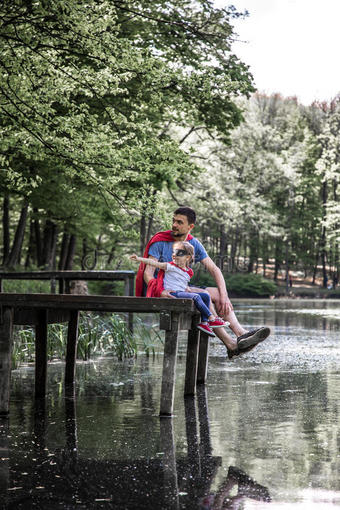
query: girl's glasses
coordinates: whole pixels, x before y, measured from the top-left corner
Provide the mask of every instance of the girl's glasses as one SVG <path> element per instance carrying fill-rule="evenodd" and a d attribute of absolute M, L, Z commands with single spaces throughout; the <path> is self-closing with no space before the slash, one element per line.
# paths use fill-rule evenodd
<path fill-rule="evenodd" d="M 182 256 L 189 255 L 189 253 L 184 249 L 177 249 L 173 251 L 173 255 L 178 256 Z"/>

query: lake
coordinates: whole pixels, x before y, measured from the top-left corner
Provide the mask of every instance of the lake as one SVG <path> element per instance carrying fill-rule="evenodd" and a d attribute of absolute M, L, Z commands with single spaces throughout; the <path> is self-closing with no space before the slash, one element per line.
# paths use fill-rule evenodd
<path fill-rule="evenodd" d="M 234 307 L 241 323 L 249 328 L 264 324 L 271 326 L 273 335 L 248 354 L 228 360 L 224 346 L 214 339 L 210 343 L 207 385 L 199 388 L 196 398 L 183 398 L 185 362 L 185 337 L 181 338 L 178 362 L 174 415 L 173 419 L 158 417 L 162 366 L 162 346 L 153 358 L 141 354 L 134 360 L 119 362 L 109 357 L 77 364 L 76 398 L 65 398 L 63 384 L 64 363 L 54 362 L 48 366 L 48 397 L 45 403 L 34 403 L 34 371 L 31 365 L 12 371 L 12 389 L 9 420 L 0 421 L 0 508 L 9 509 L 147 509 L 293 509 L 333 509 L 340 506 L 340 342 L 340 301 L 322 300 L 234 300 Z"/>

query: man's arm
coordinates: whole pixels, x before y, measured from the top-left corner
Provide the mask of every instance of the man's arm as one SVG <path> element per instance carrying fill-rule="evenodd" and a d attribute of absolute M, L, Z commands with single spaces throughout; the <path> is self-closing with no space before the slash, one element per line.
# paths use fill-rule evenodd
<path fill-rule="evenodd" d="M 220 269 L 216 265 L 210 257 L 207 257 L 203 259 L 202 258 L 201 262 L 211 275 L 214 279 L 218 288 L 220 301 L 215 303 L 219 313 L 223 314 L 228 312 L 228 311 L 233 309 L 230 301 L 228 295 L 223 275 Z"/>

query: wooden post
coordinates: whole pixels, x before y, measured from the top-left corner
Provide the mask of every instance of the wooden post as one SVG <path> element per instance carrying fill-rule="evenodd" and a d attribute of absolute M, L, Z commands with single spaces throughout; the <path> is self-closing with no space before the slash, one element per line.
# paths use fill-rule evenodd
<path fill-rule="evenodd" d="M 63 278 L 58 278 L 59 288 L 59 294 L 64 294 L 65 292 L 65 282 Z"/>
<path fill-rule="evenodd" d="M 35 328 L 36 332 L 35 353 L 35 398 L 45 398 L 46 394 L 47 376 L 47 313 L 48 313 L 46 309 L 42 309 L 37 312 L 38 320 Z"/>
<path fill-rule="evenodd" d="M 199 355 L 198 359 L 197 382 L 197 384 L 203 384 L 206 382 L 208 362 L 209 336 L 205 333 L 201 332 L 200 337 Z"/>
<path fill-rule="evenodd" d="M 10 379 L 11 369 L 12 341 L 13 319 L 13 308 L 4 306 L 0 311 L 1 312 L 0 317 L 0 415 L 7 415 L 9 411 Z"/>
<path fill-rule="evenodd" d="M 166 320 L 168 314 L 161 314 L 160 327 L 162 329 L 166 329 L 165 336 L 162 381 L 160 410 L 160 416 L 171 416 L 173 412 L 174 395 L 175 387 L 175 378 L 177 359 L 179 320 L 179 313 L 172 312 L 169 318 L 169 321 Z"/>
<path fill-rule="evenodd" d="M 134 275 L 129 275 L 125 277 L 124 284 L 124 292 L 125 296 L 134 296 Z M 128 320 L 127 319 L 128 328 L 131 333 L 133 333 L 133 314 L 132 312 L 128 312 L 127 316 Z"/>
<path fill-rule="evenodd" d="M 65 385 L 74 384 L 75 379 L 76 359 L 77 350 L 78 330 L 78 322 L 79 314 L 78 310 L 70 311 L 70 319 L 68 325 L 67 350 L 66 355 L 65 378 Z"/>
<path fill-rule="evenodd" d="M 197 372 L 198 362 L 199 342 L 200 330 L 196 329 L 200 319 L 200 315 L 195 313 L 192 317 L 191 329 L 188 332 L 187 354 L 186 363 L 185 387 L 184 391 L 184 395 L 194 395 L 196 391 L 196 386 Z"/>

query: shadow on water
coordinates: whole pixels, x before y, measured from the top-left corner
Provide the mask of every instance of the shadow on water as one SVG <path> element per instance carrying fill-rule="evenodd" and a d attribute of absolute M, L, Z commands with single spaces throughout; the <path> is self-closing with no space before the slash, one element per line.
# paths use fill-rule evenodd
<path fill-rule="evenodd" d="M 2 422 L 1 450 L 3 455 L 0 475 L 2 495 L 2 508 L 13 509 L 48 508 L 93 508 L 150 509 L 211 508 L 212 500 L 224 502 L 227 497 L 229 504 L 222 508 L 234 508 L 234 503 L 250 498 L 261 501 L 270 501 L 268 489 L 259 484 L 240 469 L 230 466 L 226 477 L 217 494 L 213 496 L 210 492 L 212 482 L 221 463 L 221 457 L 213 455 L 210 435 L 207 402 L 205 388 L 200 388 L 197 397 L 186 398 L 184 403 L 187 455 L 176 454 L 173 419 L 159 420 L 159 435 L 154 440 L 158 443 L 156 456 L 142 456 L 133 460 L 114 460 L 87 455 L 78 448 L 78 423 L 76 415 L 76 396 L 64 396 L 64 442 L 59 448 L 51 449 L 48 438 L 48 429 L 52 424 L 45 403 L 37 401 L 32 408 L 32 420 L 30 432 L 23 433 L 24 438 L 10 446 L 10 435 L 7 421 Z M 15 446 L 18 450 L 18 455 L 11 459 L 10 451 Z M 231 491 L 236 489 L 232 496 Z"/>
<path fill-rule="evenodd" d="M 265 323 L 272 327 L 274 333 L 263 344 L 243 357 L 228 361 L 224 348 L 215 341 L 211 342 L 207 385 L 198 389 L 196 398 L 183 398 L 185 359 L 185 341 L 181 342 L 178 363 L 174 419 L 158 418 L 162 361 L 160 353 L 155 359 L 140 356 L 134 361 L 118 362 L 110 358 L 78 365 L 76 394 L 63 391 L 63 363 L 49 365 L 48 397 L 45 403 L 33 401 L 33 371 L 29 366 L 13 372 L 10 419 L 0 422 L 0 508 L 9 509 L 99 508 L 130 509 L 246 510 L 263 508 L 274 509 L 324 509 L 340 507 L 340 436 L 339 432 L 340 372 L 339 336 L 340 303 L 314 302 L 255 302 L 235 301 L 235 308 L 242 324 L 254 326 Z"/>

